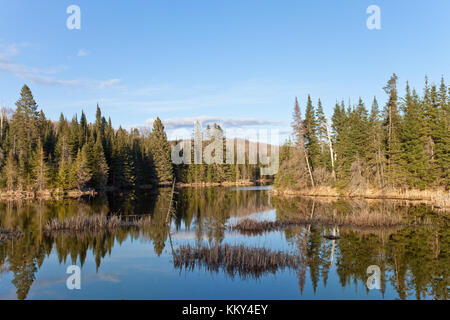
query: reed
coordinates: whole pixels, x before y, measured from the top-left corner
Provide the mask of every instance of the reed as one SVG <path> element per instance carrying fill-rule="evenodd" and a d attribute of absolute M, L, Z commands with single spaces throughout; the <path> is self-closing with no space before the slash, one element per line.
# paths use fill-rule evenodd
<path fill-rule="evenodd" d="M 258 221 L 250 219 L 243 219 L 231 226 L 231 230 L 236 230 L 243 234 L 255 235 L 267 232 L 279 230 L 295 225 L 318 224 L 327 226 L 331 226 L 363 228 L 388 228 L 415 225 L 429 225 L 433 222 L 428 218 L 418 221 L 409 221 L 399 214 L 392 214 L 380 212 L 370 212 L 366 210 L 361 211 L 350 215 L 344 215 L 326 214 L 310 216 L 306 215 L 300 215 L 296 217 L 289 218 L 276 221 Z"/>
<path fill-rule="evenodd" d="M 266 273 L 276 273 L 277 270 L 282 270 L 286 268 L 296 269 L 299 261 L 298 256 L 285 253 L 281 251 L 273 251 L 265 248 L 247 247 L 243 245 L 233 246 L 228 244 L 209 247 L 203 246 L 194 247 L 188 244 L 181 246 L 175 250 L 173 259 L 174 267 L 179 269 L 192 270 L 197 266 L 204 266 L 209 271 L 217 272 L 221 269 L 231 276 L 238 274 L 241 278 L 252 277 L 257 278 Z"/>
<path fill-rule="evenodd" d="M 323 186 L 317 186 L 319 187 L 298 190 L 286 189 L 276 189 L 271 191 L 272 194 L 283 196 L 305 196 L 331 198 L 346 198 L 353 199 L 357 198 L 370 199 L 401 200 L 418 201 L 429 204 L 435 207 L 446 211 L 450 210 L 450 191 L 442 189 L 428 190 L 406 189 L 377 189 L 369 188 L 363 191 L 351 191 L 338 190 L 335 188 Z"/>
<path fill-rule="evenodd" d="M 151 217 L 149 216 L 135 218 L 129 221 L 123 221 L 121 216 L 112 216 L 108 217 L 99 215 L 95 215 L 91 216 L 79 216 L 72 218 L 67 218 L 63 220 L 56 219 L 56 218 L 48 222 L 44 227 L 44 231 L 48 233 L 62 231 L 71 231 L 75 232 L 88 231 L 101 231 L 118 229 L 123 226 L 132 226 L 143 227 L 151 224 Z"/>

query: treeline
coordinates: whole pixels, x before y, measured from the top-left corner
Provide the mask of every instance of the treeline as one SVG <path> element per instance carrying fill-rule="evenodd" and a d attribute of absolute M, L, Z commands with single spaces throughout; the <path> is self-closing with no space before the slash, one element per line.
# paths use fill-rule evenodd
<path fill-rule="evenodd" d="M 155 120 L 151 131 L 134 129 L 127 131 L 121 127 L 117 130 L 113 128 L 110 119 L 106 120 L 98 106 L 94 123 L 89 123 L 83 111 L 80 117 L 76 115 L 69 121 L 62 113 L 58 122 L 46 119 L 44 112 L 40 111 L 29 87 L 25 85 L 22 89 L 13 114 L 9 118 L 3 108 L 0 121 L 0 189 L 11 191 L 75 190 L 102 190 L 110 188 L 130 188 L 144 186 L 169 185 L 174 180 L 184 183 L 213 183 L 234 182 L 244 180 L 258 180 L 260 173 L 259 164 L 249 164 L 247 155 L 245 164 L 206 164 L 203 158 L 201 164 L 174 165 L 171 158 L 171 144 L 168 140 L 163 124 L 159 118 Z M 202 140 L 202 154 L 218 133 L 224 133 L 218 124 L 203 130 L 198 122 L 192 134 Z M 218 162 L 224 163 L 225 151 Z M 194 163 L 194 153 L 192 157 Z"/>
<path fill-rule="evenodd" d="M 346 106 L 344 102 L 336 103 L 330 124 L 325 116 L 320 99 L 315 107 L 308 95 L 304 120 L 296 98 L 292 122 L 293 138 L 284 145 L 280 154 L 281 166 L 275 182 L 279 188 L 301 189 L 324 186 L 358 192 L 371 188 L 386 189 L 450 189 L 450 91 L 442 78 L 440 85 L 430 84 L 425 79 L 425 87 L 421 96 L 406 83 L 406 95 L 400 99 L 397 88 L 397 77 L 394 73 L 384 88 L 389 100 L 381 110 L 375 97 L 369 111 L 360 97 L 358 105 Z"/>
<path fill-rule="evenodd" d="M 159 118 L 155 120 L 152 132 L 139 132 L 136 128 L 128 132 L 121 127 L 117 130 L 113 129 L 110 119 L 106 120 L 98 106 L 94 123 L 88 123 L 83 111 L 79 120 L 76 114 L 69 122 L 62 113 L 58 123 L 46 119 L 43 110 L 39 111 L 30 89 L 26 85 L 21 89 L 20 98 L 16 104 L 17 109 L 9 119 L 3 111 L 1 117 L 0 144 L 1 187 L 9 191 L 40 191 L 48 189 L 57 189 L 64 190 L 77 189 L 81 190 L 90 189 L 100 190 L 109 187 L 131 187 L 139 185 L 162 185 L 171 183 L 174 175 L 170 155 L 170 146 L 163 126 Z"/>

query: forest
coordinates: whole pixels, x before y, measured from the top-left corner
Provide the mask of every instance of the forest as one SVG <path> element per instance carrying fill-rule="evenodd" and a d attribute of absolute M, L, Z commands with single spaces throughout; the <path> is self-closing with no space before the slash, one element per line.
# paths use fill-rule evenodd
<path fill-rule="evenodd" d="M 369 190 L 450 190 L 450 91 L 442 77 L 440 85 L 430 84 L 425 78 L 425 87 L 421 95 L 407 83 L 404 98 L 398 96 L 397 77 L 394 73 L 384 88 L 387 95 L 387 104 L 381 109 L 375 96 L 369 111 L 360 97 L 356 106 L 337 101 L 330 121 L 326 118 L 320 98 L 315 106 L 308 95 L 304 117 L 296 97 L 292 123 L 293 135 L 282 147 L 280 153 L 280 168 L 275 180 L 277 190 L 304 190 L 324 187 L 354 193 L 363 193 Z M 69 190 L 104 190 L 121 188 L 152 187 L 171 184 L 175 178 L 178 183 L 193 184 L 207 184 L 234 183 L 243 181 L 254 182 L 260 179 L 260 164 L 188 164 L 174 165 L 171 160 L 171 149 L 178 141 L 169 141 L 162 122 L 158 117 L 154 122 L 152 129 L 114 129 L 110 118 L 106 120 L 97 104 L 96 121 L 89 124 L 83 110 L 80 117 L 74 115 L 70 122 L 62 113 L 58 122 L 47 120 L 44 112 L 39 109 L 28 85 L 23 85 L 15 111 L 8 116 L 3 108 L 1 115 L 0 145 L 1 189 L 7 192 L 57 190 L 63 192 Z M 208 143 L 209 125 L 205 131 L 197 124 L 193 130 L 191 143 L 196 135 L 203 135 L 203 149 Z M 222 130 L 219 125 L 214 124 L 213 130 Z"/>
<path fill-rule="evenodd" d="M 1 170 L 0 185 L 4 193 L 13 194 L 25 192 L 43 193 L 53 189 L 62 193 L 68 190 L 109 190 L 122 188 L 153 187 L 171 184 L 175 178 L 178 183 L 218 183 L 257 179 L 259 174 L 258 165 L 243 164 L 239 165 L 218 165 L 214 164 L 184 165 L 174 166 L 171 160 L 171 147 L 178 142 L 168 140 L 163 124 L 159 118 L 154 121 L 152 129 L 114 129 L 110 118 L 106 120 L 97 104 L 95 123 L 88 123 L 85 113 L 81 111 L 81 116 L 74 115 L 70 122 L 62 113 L 58 122 L 48 120 L 42 110 L 38 110 L 38 106 L 29 87 L 25 84 L 20 93 L 20 98 L 16 103 L 16 110 L 7 114 L 6 109 L 1 109 L 0 164 Z M 201 128 L 197 128 L 193 134 L 207 135 Z M 203 138 L 203 147 L 208 144 L 208 139 Z M 222 129 L 214 123 L 214 130 Z"/>
<path fill-rule="evenodd" d="M 280 169 L 275 182 L 278 189 L 302 190 L 307 189 L 330 188 L 356 194 L 363 194 L 369 190 L 440 190 L 448 195 L 450 187 L 450 92 L 442 77 L 440 85 L 430 84 L 426 78 L 423 93 L 419 93 L 406 82 L 405 97 L 399 97 L 397 83 L 398 78 L 394 73 L 383 89 L 387 95 L 387 103 L 381 109 L 375 96 L 369 111 L 360 97 L 356 105 L 345 105 L 344 101 L 336 103 L 330 122 L 325 117 L 321 100 L 314 106 L 311 97 L 308 96 L 304 116 L 304 120 L 297 98 L 295 102 L 292 123 L 293 137 L 284 144 L 280 153 Z"/>

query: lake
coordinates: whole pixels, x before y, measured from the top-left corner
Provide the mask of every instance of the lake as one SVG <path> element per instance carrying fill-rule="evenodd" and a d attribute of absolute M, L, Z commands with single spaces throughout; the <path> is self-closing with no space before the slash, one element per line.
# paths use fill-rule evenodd
<path fill-rule="evenodd" d="M 269 186 L 234 188 L 179 188 L 174 196 L 176 208 L 167 220 L 171 189 L 143 192 L 109 193 L 92 198 L 46 201 L 0 202 L 0 228 L 23 231 L 23 236 L 0 244 L 0 299 L 438 299 L 448 299 L 450 286 L 449 273 L 450 260 L 449 255 L 450 233 L 448 226 L 448 214 L 434 211 L 425 205 L 400 202 L 332 199 L 293 198 L 286 199 L 271 196 Z M 260 234 L 242 234 L 229 227 L 243 219 L 254 219 L 260 221 L 277 221 L 300 214 L 330 214 L 346 216 L 362 210 L 401 215 L 405 220 L 428 221 L 427 225 L 402 226 L 381 228 L 305 224 Z M 247 248 L 262 248 L 287 255 L 295 260 L 295 267 L 289 265 L 253 270 L 208 262 L 192 256 L 194 263 L 187 265 L 174 264 L 174 258 L 186 244 L 193 248 L 222 248 L 227 245 L 233 247 L 243 245 Z M 146 215 L 151 216 L 151 223 L 141 227 L 129 225 L 113 230 L 94 232 L 61 232 L 50 235 L 44 232 L 44 225 L 52 219 L 94 215 L 119 215 L 123 221 Z M 67 269 L 71 264 L 81 267 L 81 290 L 68 290 L 66 283 L 68 278 Z M 367 283 L 370 275 L 375 277 L 369 290 Z M 366 272 L 370 266 L 379 271 L 372 273 Z M 326 235 L 338 235 L 339 239 L 331 239 Z"/>

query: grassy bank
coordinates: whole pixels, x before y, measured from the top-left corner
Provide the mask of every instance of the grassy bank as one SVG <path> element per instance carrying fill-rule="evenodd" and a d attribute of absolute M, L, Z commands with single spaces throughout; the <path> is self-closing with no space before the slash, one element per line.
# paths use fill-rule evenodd
<path fill-rule="evenodd" d="M 317 187 L 315 188 L 311 188 L 299 190 L 287 189 L 275 189 L 271 191 L 273 194 L 281 196 L 304 196 L 325 197 L 329 197 L 353 199 L 357 198 L 372 199 L 395 200 L 419 201 L 433 206 L 437 209 L 450 209 L 450 191 L 440 190 L 409 190 L 387 189 L 367 189 L 364 191 L 347 191 L 329 187 Z"/>
<path fill-rule="evenodd" d="M 184 183 L 178 183 L 175 185 L 179 188 L 188 187 L 217 187 L 221 186 L 225 187 L 240 186 L 252 186 L 272 183 L 274 181 L 271 179 L 259 179 L 257 180 L 241 180 L 232 182 L 228 181 L 223 182 L 219 183 L 211 182 L 206 182 Z"/>
<path fill-rule="evenodd" d="M 48 190 L 34 191 L 14 191 L 0 190 L 0 200 L 29 200 L 38 199 L 49 200 L 63 198 L 79 198 L 83 196 L 93 196 L 97 194 L 97 192 L 93 190 L 82 191 L 78 190 L 70 190 L 64 191 L 56 189 L 55 190 L 47 189 Z"/>

